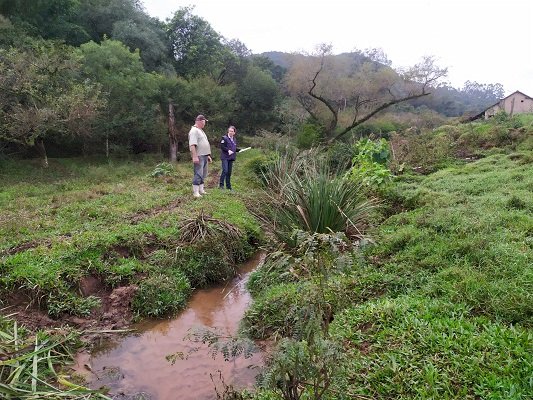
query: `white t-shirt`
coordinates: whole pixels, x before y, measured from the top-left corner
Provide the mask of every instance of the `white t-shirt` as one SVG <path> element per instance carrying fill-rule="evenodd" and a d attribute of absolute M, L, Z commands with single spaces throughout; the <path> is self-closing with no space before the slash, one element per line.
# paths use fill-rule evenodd
<path fill-rule="evenodd" d="M 192 144 L 197 146 L 196 151 L 198 156 L 203 156 L 211 154 L 210 144 L 204 131 L 196 126 L 192 126 L 189 135 L 189 148 Z"/>

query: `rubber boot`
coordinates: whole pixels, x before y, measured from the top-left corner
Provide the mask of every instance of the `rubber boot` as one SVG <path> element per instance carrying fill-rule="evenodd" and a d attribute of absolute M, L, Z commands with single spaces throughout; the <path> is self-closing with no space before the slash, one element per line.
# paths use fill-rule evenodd
<path fill-rule="evenodd" d="M 208 193 L 204 190 L 204 184 L 200 184 L 199 187 L 199 191 L 200 195 L 204 195 Z"/>
<path fill-rule="evenodd" d="M 200 186 L 198 185 L 194 185 L 192 186 L 193 188 L 193 197 L 197 198 L 201 197 L 200 191 L 198 190 L 200 190 Z"/>

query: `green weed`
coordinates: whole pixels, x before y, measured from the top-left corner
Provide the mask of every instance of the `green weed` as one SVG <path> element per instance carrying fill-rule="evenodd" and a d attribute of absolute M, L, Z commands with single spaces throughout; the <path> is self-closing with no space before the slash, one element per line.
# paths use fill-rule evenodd
<path fill-rule="evenodd" d="M 521 328 L 507 326 L 492 322 L 485 318 L 470 318 L 468 308 L 444 301 L 418 297 L 401 297 L 394 300 L 385 299 L 349 309 L 337 317 L 332 326 L 333 336 L 343 342 L 348 356 L 343 360 L 344 374 L 337 382 L 338 399 L 358 398 L 358 396 L 433 399 L 471 399 L 484 398 L 527 399 L 533 388 L 530 376 L 533 359 L 532 334 Z"/>
<path fill-rule="evenodd" d="M 135 313 L 140 316 L 160 317 L 174 313 L 183 309 L 186 305 L 191 292 L 191 286 L 186 276 L 182 273 L 178 271 L 172 271 L 172 273 L 162 274 L 152 276 L 142 281 L 139 285 L 139 289 L 136 293 L 132 303 L 132 307 Z"/>

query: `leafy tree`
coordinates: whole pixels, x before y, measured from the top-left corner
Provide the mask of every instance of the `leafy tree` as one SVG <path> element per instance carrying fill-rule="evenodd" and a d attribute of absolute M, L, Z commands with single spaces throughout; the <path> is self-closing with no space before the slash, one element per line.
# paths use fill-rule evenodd
<path fill-rule="evenodd" d="M 174 73 L 166 36 L 165 25 L 157 19 L 151 17 L 143 10 L 142 3 L 137 0 L 79 0 L 79 4 L 76 10 L 76 22 L 83 26 L 92 40 L 97 43 L 107 37 L 112 39 L 121 41 L 132 50 L 139 49 L 142 60 L 146 70 L 167 73 Z"/>
<path fill-rule="evenodd" d="M 218 80 L 220 74 L 223 69 L 223 57 L 226 51 L 219 34 L 211 27 L 209 23 L 200 17 L 193 15 L 191 7 L 185 7 L 179 9 L 167 25 L 167 35 L 171 53 L 173 57 L 176 70 L 179 75 L 186 77 L 198 77 L 204 75 L 209 75 Z"/>
<path fill-rule="evenodd" d="M 269 71 L 272 77 L 276 82 L 281 83 L 287 71 L 287 69 L 279 65 L 276 65 L 273 61 L 268 58 L 264 56 L 257 55 L 252 56 L 252 61 L 253 65 L 265 71 Z"/>
<path fill-rule="evenodd" d="M 82 26 L 74 22 L 78 3 L 78 0 L 4 0 L 0 2 L 0 13 L 10 19 L 16 27 L 21 29 L 33 37 L 40 37 L 46 39 L 62 39 L 71 44 L 78 44 L 88 40 L 89 36 Z"/>
<path fill-rule="evenodd" d="M 238 40 L 234 39 L 235 40 L 225 41 L 224 45 L 226 50 L 222 54 L 222 70 L 219 76 L 219 82 L 222 84 L 229 84 L 233 83 L 240 84 L 246 75 L 247 70 L 250 66 L 250 60 L 251 52 L 243 43 Z"/>
<path fill-rule="evenodd" d="M 161 115 L 157 105 L 161 76 L 145 72 L 138 51 L 130 52 L 121 42 L 108 39 L 99 44 L 91 42 L 82 45 L 80 49 L 83 65 L 83 72 L 90 82 L 96 82 L 100 84 L 108 97 L 108 106 L 103 116 L 99 121 L 100 130 L 105 139 L 106 145 L 111 141 L 116 144 L 133 145 L 138 141 L 149 140 L 153 133 L 162 130 L 161 124 L 157 117 Z M 106 146 L 106 154 L 109 150 Z"/>
<path fill-rule="evenodd" d="M 238 126 L 241 131 L 252 133 L 259 127 L 265 128 L 275 120 L 274 110 L 280 96 L 279 84 L 273 79 L 269 70 L 261 68 L 255 65 L 251 56 L 251 52 L 240 40 L 232 40 L 224 42 L 226 51 L 223 55 L 223 68 L 218 80 L 219 84 L 224 85 L 234 84 L 237 88 L 236 99 L 238 106 L 234 111 L 234 116 L 227 122 Z"/>
<path fill-rule="evenodd" d="M 358 53 L 350 63 L 345 58 L 337 59 L 331 55 L 331 45 L 320 45 L 317 54 L 310 57 L 298 57 L 286 77 L 287 87 L 290 93 L 297 98 L 301 105 L 312 118 L 324 126 L 327 140 L 331 142 L 349 133 L 352 129 L 368 120 L 378 113 L 396 104 L 428 95 L 430 90 L 448 70 L 438 68 L 431 57 L 424 58 L 422 62 L 399 74 L 390 68 Z M 378 51 L 379 59 L 384 57 Z"/>
<path fill-rule="evenodd" d="M 280 90 L 278 85 L 268 72 L 266 72 L 254 66 L 250 66 L 247 70 L 244 78 L 237 87 L 237 100 L 240 104 L 237 116 L 235 118 L 236 123 L 243 129 L 248 132 L 253 132 L 259 126 L 264 127 L 274 121 L 274 110 L 280 98 Z"/>
<path fill-rule="evenodd" d="M 116 40 L 120 40 L 132 50 L 139 49 L 142 62 L 147 71 L 158 71 L 170 75 L 175 73 L 171 58 L 169 56 L 165 33 L 161 24 L 146 16 L 136 20 L 122 20 L 114 23 L 111 37 Z"/>
<path fill-rule="evenodd" d="M 235 99 L 235 85 L 220 86 L 215 80 L 207 76 L 200 77 L 187 80 L 181 77 L 171 76 L 160 76 L 158 100 L 159 108 L 167 120 L 167 130 L 169 139 L 170 161 L 173 162 L 177 160 L 177 151 L 180 143 L 184 143 L 188 140 L 187 134 L 194 119 L 199 113 L 208 115 L 209 121 L 208 133 L 212 127 L 220 131 L 225 129 L 237 106 Z"/>
<path fill-rule="evenodd" d="M 143 13 L 141 4 L 139 0 L 78 0 L 75 15 L 75 19 L 76 23 L 84 27 L 90 39 L 98 43 L 106 37 L 112 37 L 113 27 L 116 22 L 123 21 L 136 21 L 141 18 Z"/>
<path fill-rule="evenodd" d="M 31 47 L 15 49 L 0 50 L 0 139 L 26 146 L 37 146 L 41 153 L 45 167 L 47 162 L 44 140 L 56 135 L 81 136 L 90 136 L 92 132 L 92 124 L 98 114 L 99 109 L 103 104 L 99 84 L 92 82 L 82 82 L 79 74 L 81 66 L 72 49 L 66 46 L 44 41 L 35 41 Z"/>
<path fill-rule="evenodd" d="M 237 106 L 235 98 L 235 85 L 220 86 L 217 81 L 208 76 L 203 76 L 186 81 L 182 79 L 181 84 L 180 103 L 176 107 L 176 114 L 187 126 L 194 121 L 195 116 L 200 112 L 208 117 L 210 126 L 225 128 L 228 122 L 232 117 Z"/>

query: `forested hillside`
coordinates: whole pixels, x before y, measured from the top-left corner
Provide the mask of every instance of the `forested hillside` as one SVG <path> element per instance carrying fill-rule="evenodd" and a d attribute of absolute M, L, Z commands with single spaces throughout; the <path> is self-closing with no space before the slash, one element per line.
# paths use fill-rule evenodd
<path fill-rule="evenodd" d="M 0 2 L 0 84 L 3 89 L 0 95 L 0 154 L 33 157 L 61 156 L 97 154 L 116 155 L 145 152 L 163 152 L 175 161 L 177 152 L 185 150 L 186 133 L 195 115 L 202 113 L 209 116 L 208 134 L 218 136 L 228 124 L 236 125 L 241 133 L 252 135 L 266 131 L 294 137 L 298 136 L 302 146 L 343 137 L 410 127 L 420 120 L 429 126 L 437 126 L 446 118 L 476 113 L 503 95 L 502 85 L 467 82 L 463 88 L 457 89 L 444 85 L 446 69 L 436 65 L 433 59 L 426 59 L 402 73 L 393 70 L 387 56 L 378 48 L 333 56 L 328 46 L 321 45 L 313 55 L 273 53 L 253 55 L 239 38 L 224 38 L 190 8 L 182 8 L 165 22 L 148 16 L 138 1 L 94 0 L 64 0 L 30 1 L 19 0 Z M 367 125 L 380 116 L 385 119 L 381 126 Z"/>

